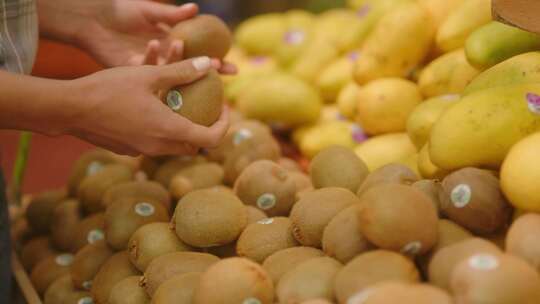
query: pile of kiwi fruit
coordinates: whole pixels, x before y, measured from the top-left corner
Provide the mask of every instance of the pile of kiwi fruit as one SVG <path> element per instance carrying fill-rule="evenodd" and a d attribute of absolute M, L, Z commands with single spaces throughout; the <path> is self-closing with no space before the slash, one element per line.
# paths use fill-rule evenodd
<path fill-rule="evenodd" d="M 322 150 L 306 168 L 284 156 L 271 128 L 261 122 L 236 116 L 221 144 L 192 156 L 169 156 L 126 159 L 102 150 L 88 151 L 74 164 L 65 188 L 48 191 L 33 196 L 22 217 L 13 219 L 13 238 L 23 265 L 45 304 L 387 304 L 483 304 L 540 303 L 540 215 L 514 212 L 501 191 L 496 172 L 473 168 L 464 168 L 447 174 L 442 180 L 424 179 L 408 167 L 397 163 L 386 165 L 370 172 L 365 163 L 349 148 L 333 146 Z M 208 56 L 222 59 L 230 47 L 230 32 L 216 17 L 203 15 L 172 28 L 170 35 L 185 42 L 187 57 Z M 212 71 L 207 77 L 187 86 L 170 89 L 180 94 L 180 106 L 163 99 L 175 111 L 196 123 L 208 126 L 219 118 L 223 96 L 218 74 Z M 194 110 L 202 101 L 212 109 Z"/>

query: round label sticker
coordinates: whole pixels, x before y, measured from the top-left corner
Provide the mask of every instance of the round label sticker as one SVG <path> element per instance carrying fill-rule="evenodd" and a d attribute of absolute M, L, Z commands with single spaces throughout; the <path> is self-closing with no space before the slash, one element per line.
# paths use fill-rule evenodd
<path fill-rule="evenodd" d="M 356 13 L 357 17 L 362 18 L 366 16 L 371 10 L 371 6 L 369 4 L 365 4 L 359 8 Z"/>
<path fill-rule="evenodd" d="M 89 176 L 93 175 L 99 171 L 103 168 L 103 164 L 101 162 L 97 161 L 94 161 L 90 163 L 87 168 L 86 175 Z"/>
<path fill-rule="evenodd" d="M 406 255 L 417 255 L 420 251 L 422 247 L 422 245 L 420 242 L 416 241 L 409 243 L 402 248 L 401 253 L 405 254 Z"/>
<path fill-rule="evenodd" d="M 104 233 L 101 229 L 94 229 L 90 231 L 89 232 L 87 236 L 87 240 L 89 244 L 93 244 L 96 242 L 105 238 Z"/>
<path fill-rule="evenodd" d="M 86 290 L 90 290 L 92 286 L 92 281 L 90 280 L 88 281 L 86 281 L 82 283 L 82 287 Z"/>
<path fill-rule="evenodd" d="M 249 298 L 245 299 L 242 303 L 243 304 L 262 304 L 262 303 L 259 299 L 255 298 Z"/>
<path fill-rule="evenodd" d="M 473 256 L 469 258 L 469 266 L 474 269 L 487 271 L 495 269 L 499 266 L 499 262 L 497 258 L 497 257 L 494 256 L 489 254 L 479 254 Z"/>
<path fill-rule="evenodd" d="M 462 208 L 466 206 L 470 201 L 472 196 L 472 191 L 469 185 L 465 184 L 459 184 L 452 190 L 451 195 L 451 200 L 455 207 L 458 208 Z"/>
<path fill-rule="evenodd" d="M 183 104 L 183 99 L 181 93 L 176 90 L 172 90 L 168 92 L 166 100 L 168 107 L 174 111 L 179 111 Z"/>
<path fill-rule="evenodd" d="M 150 216 L 154 213 L 155 209 L 155 208 L 152 204 L 144 202 L 142 202 L 135 205 L 134 209 L 137 214 L 145 217 Z"/>
<path fill-rule="evenodd" d="M 284 40 L 286 44 L 293 45 L 297 45 L 301 44 L 305 41 L 306 35 L 303 30 L 290 30 L 284 34 Z"/>
<path fill-rule="evenodd" d="M 271 218 L 265 218 L 267 219 L 262 219 L 256 222 L 259 224 L 263 224 L 265 225 L 273 223 L 275 221 Z"/>
<path fill-rule="evenodd" d="M 247 139 L 251 138 L 253 136 L 252 132 L 248 129 L 239 129 L 233 136 L 233 143 L 234 145 L 238 145 Z"/>
<path fill-rule="evenodd" d="M 362 291 L 358 293 L 357 293 L 352 296 L 347 300 L 347 304 L 364 304 L 369 297 L 370 293 L 371 295 L 371 291 L 370 289 L 366 289 Z"/>
<path fill-rule="evenodd" d="M 526 102 L 527 100 L 529 110 L 535 114 L 540 114 L 540 95 L 538 95 L 534 93 L 527 93 L 526 96 Z"/>
<path fill-rule="evenodd" d="M 361 143 L 368 139 L 368 138 L 361 126 L 357 124 L 353 124 L 351 128 L 351 135 L 354 141 L 358 143 Z"/>
<path fill-rule="evenodd" d="M 275 206 L 276 202 L 276 198 L 274 194 L 268 193 L 264 193 L 266 194 L 263 194 L 258 198 L 256 203 L 259 208 L 263 210 L 267 210 Z"/>
<path fill-rule="evenodd" d="M 261 65 L 268 61 L 268 58 L 264 56 L 255 56 L 250 59 L 250 62 L 255 65 Z"/>
<path fill-rule="evenodd" d="M 78 300 L 77 304 L 94 304 L 94 302 L 92 298 L 90 297 L 84 297 Z"/>
<path fill-rule="evenodd" d="M 74 256 L 71 254 L 59 254 L 55 259 L 55 261 L 58 265 L 63 266 L 70 266 L 73 261 Z"/>
<path fill-rule="evenodd" d="M 358 59 L 360 55 L 360 53 L 356 51 L 353 51 L 348 54 L 349 61 L 350 59 L 352 62 L 356 62 Z"/>

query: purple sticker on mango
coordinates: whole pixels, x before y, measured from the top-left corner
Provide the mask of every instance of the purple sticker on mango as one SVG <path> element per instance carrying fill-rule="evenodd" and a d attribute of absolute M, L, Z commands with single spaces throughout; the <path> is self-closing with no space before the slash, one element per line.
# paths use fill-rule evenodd
<path fill-rule="evenodd" d="M 357 51 L 353 51 L 348 54 L 348 58 L 353 62 L 356 62 L 358 59 L 360 55 L 361 54 Z"/>
<path fill-rule="evenodd" d="M 252 64 L 257 65 L 261 65 L 265 63 L 268 59 L 267 57 L 263 56 L 254 56 L 256 57 L 252 57 L 250 61 L 251 61 Z"/>
<path fill-rule="evenodd" d="M 371 10 L 371 6 L 369 4 L 365 4 L 357 10 L 356 14 L 358 18 L 362 18 L 366 16 Z"/>
<path fill-rule="evenodd" d="M 358 143 L 361 143 L 368 139 L 368 137 L 364 131 L 359 125 L 355 124 L 351 127 L 351 134 L 354 141 Z"/>
<path fill-rule="evenodd" d="M 304 42 L 306 36 L 303 30 L 290 30 L 285 33 L 284 38 L 285 43 L 292 45 L 298 45 Z"/>
<path fill-rule="evenodd" d="M 538 95 L 534 93 L 527 93 L 526 98 L 528 105 L 529 110 L 534 113 L 536 114 L 540 114 L 540 95 Z"/>

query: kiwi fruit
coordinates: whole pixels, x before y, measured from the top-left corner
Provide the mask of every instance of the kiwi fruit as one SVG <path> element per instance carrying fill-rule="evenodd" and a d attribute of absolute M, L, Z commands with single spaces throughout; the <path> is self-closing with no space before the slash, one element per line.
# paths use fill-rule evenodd
<path fill-rule="evenodd" d="M 191 247 L 183 243 L 177 236 L 168 223 L 164 222 L 156 222 L 143 225 L 135 231 L 129 240 L 127 248 L 128 247 L 129 256 L 130 260 L 136 268 L 143 272 L 145 271 L 149 263 L 154 259 L 164 254 L 180 251 L 192 251 Z"/>
<path fill-rule="evenodd" d="M 260 221 L 260 220 L 268 218 L 268 217 L 265 213 L 265 212 L 253 206 L 247 205 L 245 206 L 247 213 L 247 223 L 248 225 Z"/>
<path fill-rule="evenodd" d="M 538 270 L 540 270 L 540 242 L 538 242 L 538 238 L 540 235 L 540 215 L 531 213 L 523 215 L 516 219 L 510 227 L 506 239 L 506 252 L 513 255 L 521 258 L 527 261 Z"/>
<path fill-rule="evenodd" d="M 163 205 L 159 201 L 138 198 L 134 197 L 125 197 L 117 200 L 106 208 L 105 215 L 104 229 L 107 242 L 113 249 L 120 250 L 126 249 L 129 240 L 132 234 L 140 227 L 146 224 L 154 222 L 163 222 L 169 220 L 169 214 Z"/>
<path fill-rule="evenodd" d="M 307 300 L 319 298 L 331 301 L 335 299 L 334 281 L 337 274 L 343 266 L 335 259 L 328 257 L 317 257 L 308 260 L 302 263 L 282 276 L 277 285 L 276 292 L 280 303 L 299 303 Z"/>
<path fill-rule="evenodd" d="M 88 176 L 92 175 L 103 168 L 105 165 L 110 164 L 115 162 L 114 158 L 110 152 L 100 149 L 96 149 L 84 153 L 74 164 L 71 170 L 67 185 L 69 194 L 71 196 L 76 196 L 78 192 L 78 189 L 82 180 Z"/>
<path fill-rule="evenodd" d="M 307 192 L 301 198 L 294 206 L 291 212 L 290 216 L 293 226 L 293 234 L 299 243 L 305 246 L 310 246 L 320 248 L 322 245 L 322 238 L 324 230 L 333 217 L 341 211 L 349 206 L 360 202 L 359 198 L 347 189 L 335 187 L 329 187 Z"/>
<path fill-rule="evenodd" d="M 276 161 L 278 165 L 287 170 L 291 172 L 303 172 L 303 171 L 299 164 L 294 160 L 290 158 L 286 157 L 281 157 Z"/>
<path fill-rule="evenodd" d="M 37 236 L 28 223 L 27 219 L 24 217 L 19 217 L 14 220 L 12 225 L 10 228 L 10 234 L 13 244 L 16 248 L 17 251 L 20 247 L 20 245 L 26 243 L 33 238 Z"/>
<path fill-rule="evenodd" d="M 73 260 L 73 255 L 68 253 L 63 253 L 48 257 L 36 264 L 32 271 L 31 270 L 30 279 L 38 294 L 43 295 L 49 286 L 57 279 L 64 275 L 69 274 L 69 268 Z"/>
<path fill-rule="evenodd" d="M 201 275 L 199 283 L 194 292 L 193 301 L 194 304 L 205 304 L 209 303 L 222 304 L 251 303 L 272 304 L 274 300 L 274 287 L 271 279 L 264 269 L 259 265 L 245 258 L 238 258 L 232 258 L 224 259 L 212 265 Z"/>
<path fill-rule="evenodd" d="M 339 212 L 329 223 L 324 230 L 322 240 L 322 247 L 324 252 L 329 256 L 335 258 L 341 262 L 346 263 L 358 255 L 372 248 L 373 247 L 361 233 L 358 228 L 358 217 L 357 215 L 360 204 L 355 204 Z"/>
<path fill-rule="evenodd" d="M 347 303 L 356 294 L 375 284 L 386 281 L 416 282 L 420 280 L 420 276 L 413 262 L 401 254 L 385 250 L 376 250 L 361 254 L 353 259 L 342 268 L 336 276 L 334 284 L 337 298 L 339 303 L 343 304 Z"/>
<path fill-rule="evenodd" d="M 225 179 L 225 184 L 233 185 L 236 180 L 246 167 L 255 161 L 264 159 L 269 160 L 274 160 L 278 159 L 281 153 L 279 143 L 273 138 L 269 138 L 268 140 L 255 147 L 249 149 L 245 148 L 237 148 L 230 153 L 224 163 Z"/>
<path fill-rule="evenodd" d="M 22 247 L 20 255 L 21 262 L 23 266 L 26 270 L 30 272 L 34 267 L 37 264 L 41 261 L 49 257 L 56 255 L 57 251 L 52 247 L 50 241 L 48 237 L 37 237 L 30 240 Z"/>
<path fill-rule="evenodd" d="M 114 185 L 129 181 L 133 179 L 133 171 L 129 166 L 122 164 L 110 164 L 104 166 L 102 169 L 84 178 L 80 184 L 77 195 L 85 212 L 90 214 L 103 211 L 105 207 L 102 202 L 105 192 Z"/>
<path fill-rule="evenodd" d="M 53 283 L 52 282 L 46 291 L 43 298 L 43 304 L 78 304 L 81 302 L 77 302 L 81 299 L 90 297 L 90 293 L 88 292 L 77 290 L 74 286 L 71 278 L 69 274 L 57 278 Z"/>
<path fill-rule="evenodd" d="M 300 172 L 293 171 L 289 171 L 289 179 L 293 180 L 296 186 L 296 191 L 297 195 L 300 192 L 310 190 L 314 190 L 313 183 L 312 185 L 311 179 L 307 174 Z"/>
<path fill-rule="evenodd" d="M 150 304 L 150 299 L 142 287 L 139 286 L 139 282 L 142 277 L 140 276 L 129 276 L 116 283 L 110 293 L 107 304 Z"/>
<path fill-rule="evenodd" d="M 170 38 L 184 41 L 184 57 L 189 58 L 204 56 L 221 59 L 226 56 L 232 44 L 232 35 L 226 24 L 220 19 L 213 15 L 203 14 L 183 21 L 174 26 L 169 33 Z"/>
<path fill-rule="evenodd" d="M 39 234 L 45 234 L 49 232 L 53 219 L 55 209 L 60 202 L 67 198 L 67 194 L 65 190 L 53 190 L 40 193 L 33 197 L 28 206 L 25 213 L 28 223 L 32 229 L 34 231 Z"/>
<path fill-rule="evenodd" d="M 235 241 L 247 225 L 247 212 L 241 201 L 233 194 L 228 191 L 217 189 L 203 189 L 191 192 L 183 197 L 177 205 L 172 223 L 175 227 L 176 233 L 183 242 L 191 246 L 203 248 L 224 245 Z"/>
<path fill-rule="evenodd" d="M 310 173 L 314 188 L 335 187 L 340 187 L 345 188 L 355 193 L 369 174 L 369 170 L 367 166 L 351 149 L 340 146 L 330 146 L 319 152 L 312 160 L 310 166 Z"/>
<path fill-rule="evenodd" d="M 101 267 L 114 253 L 103 239 L 92 244 L 88 244 L 75 254 L 73 262 L 70 268 L 70 274 L 75 287 L 82 290 L 90 290 L 92 285 L 93 280 Z"/>
<path fill-rule="evenodd" d="M 173 158 L 169 159 L 161 164 L 156 170 L 153 179 L 167 189 L 169 188 L 172 178 L 181 170 L 191 165 L 203 163 L 207 161 L 203 156 L 198 155 L 196 156 L 180 156 Z"/>
<path fill-rule="evenodd" d="M 295 203 L 296 185 L 294 181 L 289 178 L 288 171 L 271 161 L 267 160 L 259 160 L 252 163 L 244 169 L 236 181 L 234 188 L 236 195 L 247 205 L 255 206 L 263 211 L 270 216 L 287 216 Z"/>
<path fill-rule="evenodd" d="M 237 241 L 230 243 L 225 245 L 213 247 L 204 248 L 203 251 L 210 254 L 214 255 L 220 258 L 227 258 L 234 257 L 238 256 L 236 249 L 237 245 Z"/>
<path fill-rule="evenodd" d="M 171 158 L 170 156 L 158 156 L 156 157 L 142 156 L 140 160 L 139 167 L 140 170 L 146 175 L 147 179 L 153 179 L 156 171 L 162 164 Z"/>
<path fill-rule="evenodd" d="M 237 241 L 237 254 L 242 257 L 246 257 L 258 263 L 262 263 L 267 257 L 280 250 L 297 246 L 298 244 L 292 234 L 292 224 L 290 219 L 285 217 L 274 217 L 272 218 L 263 219 L 255 223 L 248 225 L 240 235 Z"/>
<path fill-rule="evenodd" d="M 443 289 L 450 290 L 450 281 L 452 272 L 461 261 L 477 253 L 488 253 L 497 254 L 501 251 L 492 243 L 480 238 L 471 238 L 442 248 L 433 255 L 428 267 L 428 278 L 430 283 Z"/>
<path fill-rule="evenodd" d="M 380 248 L 397 251 L 413 256 L 420 255 L 427 252 L 436 244 L 438 223 L 437 211 L 428 196 L 411 186 L 395 183 L 383 183 L 369 188 L 361 197 L 362 204 L 357 212 L 360 231 L 368 241 Z"/>
<path fill-rule="evenodd" d="M 414 172 L 408 167 L 404 165 L 400 164 L 389 164 L 379 168 L 375 170 L 367 176 L 360 186 L 357 192 L 358 196 L 360 196 L 366 191 L 370 188 L 381 183 L 394 183 L 410 185 L 418 181 L 419 179 L 418 175 Z"/>
<path fill-rule="evenodd" d="M 452 275 L 451 284 L 451 288 L 455 298 L 456 303 L 480 303 L 501 304 L 516 303 L 531 304 L 540 303 L 540 277 L 537 271 L 525 261 L 513 256 L 501 254 L 480 253 L 472 256 L 460 262 L 456 267 Z"/>
<path fill-rule="evenodd" d="M 58 204 L 53 213 L 53 220 L 51 226 L 51 240 L 55 247 L 62 251 L 70 251 L 75 234 L 75 228 L 82 218 L 78 201 L 74 199 L 69 199 Z"/>
<path fill-rule="evenodd" d="M 175 252 L 162 255 L 152 260 L 146 269 L 143 278 L 140 283 L 141 285 L 152 298 L 155 292 L 161 284 L 176 275 L 194 272 L 204 272 L 213 264 L 219 261 L 219 258 L 213 255 L 205 253 L 189 252 Z"/>
<path fill-rule="evenodd" d="M 188 193 L 194 190 L 202 189 L 220 185 L 223 183 L 224 173 L 223 167 L 215 163 L 207 163 L 195 164 L 182 169 L 175 174 L 170 183 L 169 189 L 174 199 L 178 200 L 179 199 Z"/>
<path fill-rule="evenodd" d="M 447 217 L 476 234 L 488 234 L 493 233 L 505 226 L 510 219 L 512 210 L 501 191 L 499 180 L 489 171 L 473 168 L 464 168 L 448 175 L 443 181 L 442 186 L 443 190 L 440 193 L 441 210 Z"/>
<path fill-rule="evenodd" d="M 191 272 L 178 275 L 176 275 L 165 281 L 158 287 L 152 298 L 152 304 L 168 304 L 172 303 L 179 304 L 193 304 L 193 297 L 195 290 L 198 286 L 201 275 L 199 272 Z"/>
<path fill-rule="evenodd" d="M 92 244 L 97 241 L 105 239 L 104 226 L 105 220 L 104 213 L 96 213 L 82 220 L 75 226 L 74 231 L 74 236 L 72 244 L 72 248 L 71 252 L 77 252 L 81 249 L 88 244 Z"/>
<path fill-rule="evenodd" d="M 439 193 L 442 189 L 441 183 L 435 180 L 424 179 L 416 182 L 411 185 L 412 187 L 417 189 L 421 191 L 429 197 L 434 205 L 439 215 L 441 215 L 441 204 L 439 198 Z"/>
<path fill-rule="evenodd" d="M 130 262 L 128 253 L 125 251 L 121 251 L 111 256 L 105 261 L 92 281 L 91 292 L 93 298 L 96 304 L 107 304 L 109 299 L 110 294 L 115 284 L 127 277 L 141 275 L 138 271 Z"/>
<path fill-rule="evenodd" d="M 263 267 L 273 280 L 275 287 L 277 285 L 282 276 L 300 264 L 310 259 L 324 256 L 324 252 L 316 248 L 299 246 L 280 250 L 266 258 L 262 264 Z"/>
<path fill-rule="evenodd" d="M 129 181 L 112 186 L 106 191 L 103 197 L 103 202 L 104 208 L 106 208 L 118 199 L 128 197 L 136 197 L 140 199 L 147 199 L 161 202 L 166 209 L 170 211 L 171 202 L 171 198 L 166 188 L 165 188 L 159 183 L 152 181 Z"/>
<path fill-rule="evenodd" d="M 314 299 L 310 300 L 304 301 L 300 304 L 331 304 L 333 303 L 325 299 Z"/>
<path fill-rule="evenodd" d="M 392 304 L 396 303 L 405 304 L 453 304 L 454 302 L 451 296 L 446 292 L 436 287 L 425 284 L 414 284 L 403 282 L 382 282 L 365 291 L 358 294 L 352 298 L 351 303 L 382 304 Z"/>

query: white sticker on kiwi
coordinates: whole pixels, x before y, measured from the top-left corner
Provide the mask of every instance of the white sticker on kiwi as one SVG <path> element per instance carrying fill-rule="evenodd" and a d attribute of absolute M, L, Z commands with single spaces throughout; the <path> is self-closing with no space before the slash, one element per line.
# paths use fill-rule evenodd
<path fill-rule="evenodd" d="M 526 95 L 526 99 L 528 107 L 528 108 L 532 113 L 536 114 L 540 114 L 540 95 L 538 95 L 534 93 L 527 93 Z"/>
<path fill-rule="evenodd" d="M 300 30 L 292 29 L 294 30 L 287 31 L 284 35 L 284 40 L 286 44 L 293 45 L 298 45 L 302 44 L 305 40 L 306 36 L 306 34 L 304 31 Z"/>
<path fill-rule="evenodd" d="M 233 138 L 233 143 L 234 145 L 238 145 L 247 139 L 249 139 L 254 136 L 253 135 L 252 132 L 248 129 L 240 129 L 234 133 Z"/>
<path fill-rule="evenodd" d="M 167 104 L 171 110 L 176 111 L 180 110 L 183 105 L 183 98 L 180 92 L 176 90 L 172 90 L 168 92 L 166 100 Z"/>
<path fill-rule="evenodd" d="M 370 290 L 372 289 L 366 289 L 362 291 L 358 293 L 357 293 L 352 296 L 347 300 L 347 304 L 364 304 L 369 297 L 372 291 Z"/>
<path fill-rule="evenodd" d="M 248 298 L 243 301 L 242 304 L 262 304 L 262 303 L 259 299 L 255 298 L 251 297 L 253 298 Z"/>
<path fill-rule="evenodd" d="M 134 209 L 137 214 L 141 216 L 146 217 L 153 215 L 155 211 L 155 207 L 151 204 L 146 202 L 140 202 L 134 206 Z"/>
<path fill-rule="evenodd" d="M 93 175 L 98 172 L 103 168 L 103 164 L 101 162 L 97 161 L 92 161 L 87 167 L 86 175 L 89 176 Z"/>
<path fill-rule="evenodd" d="M 56 256 L 55 260 L 56 264 L 60 265 L 61 266 L 70 266 L 73 261 L 74 256 L 71 254 L 67 254 L 67 253 L 65 254 L 61 254 L 57 256 Z"/>
<path fill-rule="evenodd" d="M 82 283 L 82 287 L 86 290 L 90 290 L 92 286 L 92 280 L 88 280 L 90 281 L 85 281 Z"/>
<path fill-rule="evenodd" d="M 93 244 L 96 242 L 105 238 L 104 232 L 100 229 L 94 229 L 90 231 L 89 232 L 87 236 L 87 240 L 89 244 Z"/>
<path fill-rule="evenodd" d="M 470 201 L 472 196 L 472 191 L 469 185 L 465 184 L 458 184 L 452 191 L 450 197 L 453 204 L 456 208 L 462 208 L 469 204 Z"/>
<path fill-rule="evenodd" d="M 494 255 L 486 254 L 479 254 L 471 257 L 470 257 L 468 262 L 470 267 L 474 269 L 479 270 L 487 271 L 496 269 L 499 265 L 499 263 L 498 259 Z"/>
<path fill-rule="evenodd" d="M 92 298 L 90 297 L 84 297 L 78 300 L 77 304 L 94 304 L 94 302 Z"/>
<path fill-rule="evenodd" d="M 272 224 L 274 221 L 274 219 L 270 218 L 265 218 L 267 219 L 262 219 L 256 222 L 259 224 L 267 225 L 268 224 Z"/>
<path fill-rule="evenodd" d="M 407 244 L 401 249 L 401 253 L 407 255 L 416 255 L 421 251 L 422 247 L 422 246 L 421 242 L 417 241 L 415 241 Z"/>
<path fill-rule="evenodd" d="M 273 208 L 276 204 L 276 198 L 274 194 L 270 193 L 267 193 L 263 194 L 258 198 L 256 203 L 259 208 L 263 210 L 267 210 Z"/>

